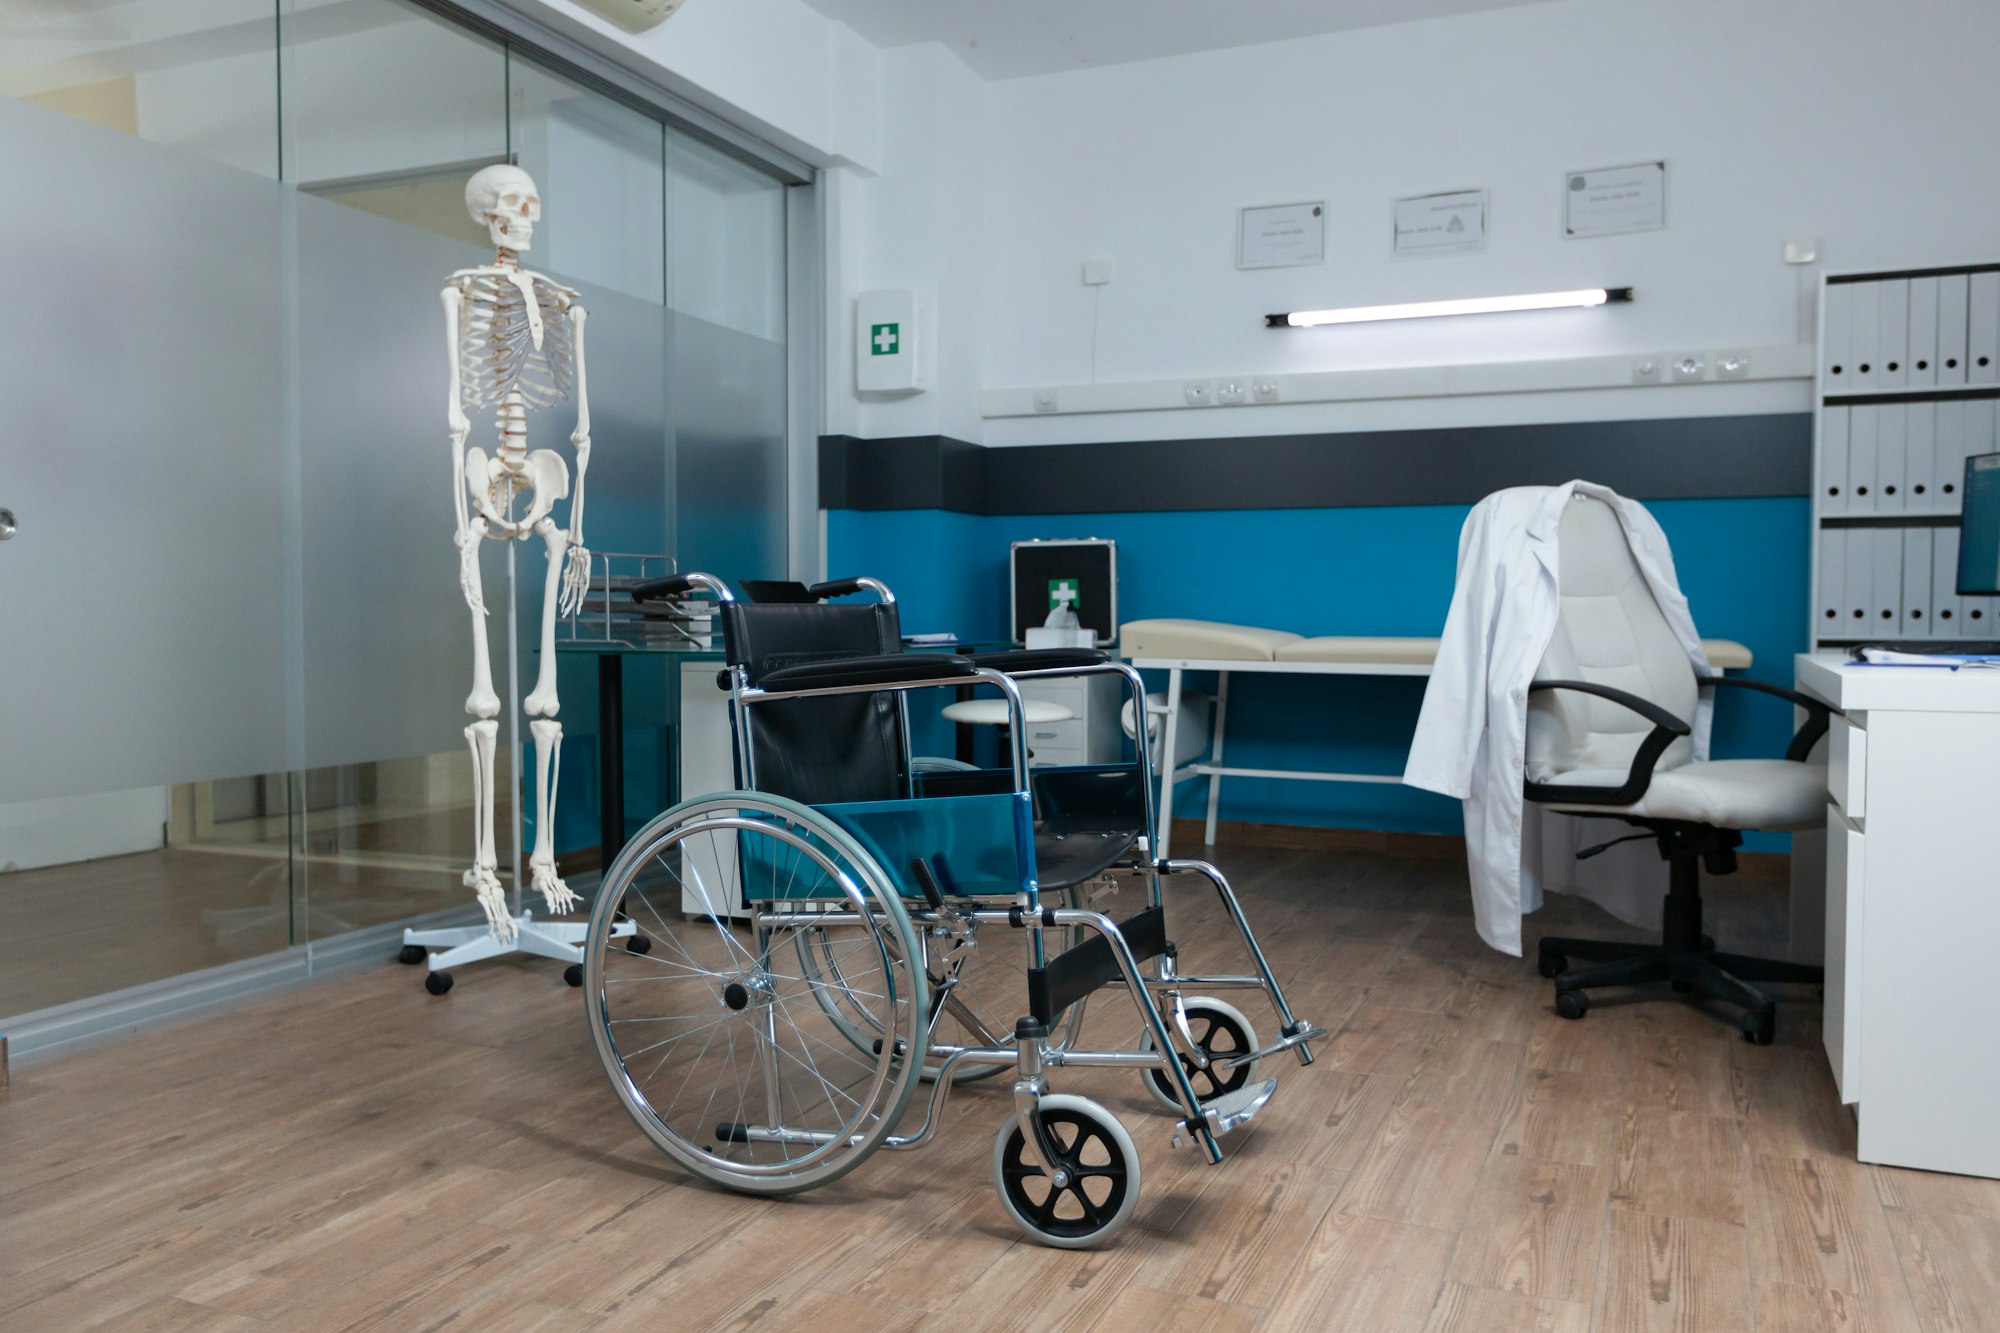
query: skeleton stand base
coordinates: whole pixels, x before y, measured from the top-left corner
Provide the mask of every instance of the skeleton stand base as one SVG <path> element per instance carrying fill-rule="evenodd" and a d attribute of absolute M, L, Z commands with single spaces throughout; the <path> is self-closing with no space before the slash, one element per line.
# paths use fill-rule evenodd
<path fill-rule="evenodd" d="M 428 972 L 436 974 L 463 963 L 477 962 L 518 953 L 544 957 L 580 965 L 583 961 L 581 943 L 589 929 L 587 922 L 535 922 L 532 911 L 525 911 L 514 918 L 516 933 L 514 941 L 505 943 L 496 940 L 485 925 L 423 930 L 406 928 L 402 935 L 405 947 L 441 946 L 441 951 L 427 953 Z M 624 938 L 636 935 L 636 924 L 624 919 L 613 926 L 612 938 Z"/>

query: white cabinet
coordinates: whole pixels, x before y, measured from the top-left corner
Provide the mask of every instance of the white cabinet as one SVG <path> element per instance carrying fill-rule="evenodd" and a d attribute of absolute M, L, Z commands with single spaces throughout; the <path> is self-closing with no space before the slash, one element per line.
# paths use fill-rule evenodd
<path fill-rule="evenodd" d="M 1039 699 L 1059 704 L 1071 711 L 1072 718 L 1061 722 L 1029 725 L 1028 743 L 1032 766 L 1068 766 L 1116 762 L 1121 757 L 1123 739 L 1119 716 L 1126 697 L 1123 678 L 1107 674 L 1020 682 L 1023 699 Z"/>
<path fill-rule="evenodd" d="M 1859 666 L 1821 653 L 1797 658 L 1798 687 L 1843 710 L 1829 744 L 1826 850 L 1824 1043 L 1842 1100 L 1856 1105 L 1858 1157 L 1867 1162 L 2000 1178 L 2000 978 L 2000 737 L 2000 672 Z"/>

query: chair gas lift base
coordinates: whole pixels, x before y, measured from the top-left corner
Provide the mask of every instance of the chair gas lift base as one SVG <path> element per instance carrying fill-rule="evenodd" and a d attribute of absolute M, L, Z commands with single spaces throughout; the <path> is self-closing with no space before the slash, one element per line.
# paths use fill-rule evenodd
<path fill-rule="evenodd" d="M 1775 1036 L 1775 1001 L 1751 982 L 1819 984 L 1824 970 L 1817 966 L 1718 952 L 1714 939 L 1704 931 L 1699 878 L 1703 868 L 1716 875 L 1734 872 L 1740 832 L 1698 824 L 1659 822 L 1643 826 L 1659 841 L 1662 855 L 1670 864 L 1670 889 L 1664 900 L 1662 942 L 1657 945 L 1547 936 L 1539 942 L 1538 971 L 1555 982 L 1555 1007 L 1562 1018 L 1579 1020 L 1588 1010 L 1587 988 L 1670 982 L 1674 991 L 1720 1001 L 1739 1010 L 1738 1022 L 1747 1040 L 1768 1045 Z M 1570 972 L 1571 955 L 1599 965 Z"/>

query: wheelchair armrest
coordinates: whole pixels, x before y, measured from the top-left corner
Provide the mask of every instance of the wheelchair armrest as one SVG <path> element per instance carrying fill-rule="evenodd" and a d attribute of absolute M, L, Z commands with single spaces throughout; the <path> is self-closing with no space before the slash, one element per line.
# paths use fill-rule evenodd
<path fill-rule="evenodd" d="M 813 585 L 807 589 L 808 595 L 818 602 L 848 595 L 865 589 L 874 592 L 882 604 L 892 604 L 897 600 L 884 582 L 865 576 L 859 576 L 827 581 Z"/>
<path fill-rule="evenodd" d="M 761 679 L 760 688 L 769 693 L 877 685 L 886 686 L 935 680 L 941 683 L 975 675 L 973 664 L 964 657 L 940 653 L 909 653 L 877 656 L 841 658 L 786 667 L 769 672 Z"/>
<path fill-rule="evenodd" d="M 1659 758 L 1674 740 L 1692 734 L 1691 726 L 1651 701 L 1613 687 L 1582 681 L 1535 681 L 1529 687 L 1530 694 L 1560 688 L 1597 696 L 1631 710 L 1652 724 L 1652 729 L 1637 748 L 1625 782 L 1616 788 L 1524 781 L 1524 794 L 1527 800 L 1543 803 L 1614 806 L 1629 805 L 1644 796 Z"/>
<path fill-rule="evenodd" d="M 698 587 L 708 591 L 720 602 L 730 602 L 735 599 L 725 583 L 714 576 L 698 572 L 688 572 L 640 582 L 628 589 L 632 600 L 637 603 L 674 598 Z"/>
<path fill-rule="evenodd" d="M 1044 648 L 995 651 L 971 655 L 970 660 L 975 666 L 1008 673 L 1088 667 L 1100 665 L 1110 660 L 1108 653 L 1094 649 L 1070 648 Z"/>
<path fill-rule="evenodd" d="M 1697 678 L 1700 687 L 1721 686 L 1751 690 L 1783 699 L 1807 710 L 1808 717 L 1792 738 L 1784 757 L 1788 761 L 1805 762 L 1813 748 L 1829 729 L 1831 716 L 1840 711 L 1821 701 L 1789 688 L 1746 678 L 1734 678 L 1717 675 Z"/>

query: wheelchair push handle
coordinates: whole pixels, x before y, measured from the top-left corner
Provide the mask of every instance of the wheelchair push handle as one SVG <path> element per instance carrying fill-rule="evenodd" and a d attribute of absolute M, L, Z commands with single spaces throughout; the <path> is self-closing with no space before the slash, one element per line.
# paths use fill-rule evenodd
<path fill-rule="evenodd" d="M 630 597 L 637 603 L 668 599 L 682 595 L 696 587 L 710 592 L 718 601 L 726 603 L 736 600 L 727 585 L 717 577 L 705 573 L 690 572 L 671 575 L 638 583 L 630 588 Z"/>
<path fill-rule="evenodd" d="M 896 599 L 889 587 L 881 581 L 868 576 L 858 576 L 827 581 L 810 586 L 807 591 L 815 600 L 824 601 L 865 590 L 874 592 L 883 605 L 893 605 Z"/>

